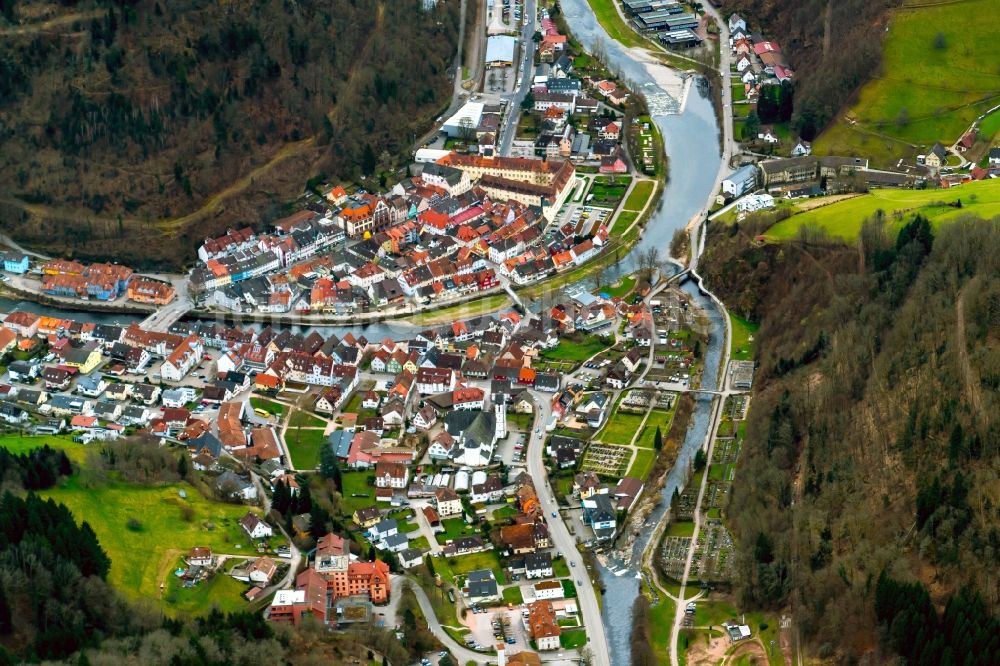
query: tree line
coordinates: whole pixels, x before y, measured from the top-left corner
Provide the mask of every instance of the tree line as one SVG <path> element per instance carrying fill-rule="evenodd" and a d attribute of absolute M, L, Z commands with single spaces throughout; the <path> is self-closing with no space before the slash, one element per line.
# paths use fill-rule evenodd
<path fill-rule="evenodd" d="M 898 651 L 876 627 L 893 619 L 877 616 L 874 601 L 879 574 L 888 569 L 898 581 L 931 575 L 949 584 L 935 589 L 931 602 L 944 606 L 951 592 L 967 586 L 978 591 L 987 613 L 998 614 L 1000 585 L 991 574 L 1000 564 L 1000 524 L 995 507 L 996 467 L 1000 454 L 998 373 L 1000 362 L 995 343 L 1000 317 L 1000 220 L 959 219 L 936 227 L 919 215 L 891 217 L 879 213 L 864 222 L 858 239 L 846 243 L 807 228 L 797 239 L 775 245 L 755 241 L 776 218 L 756 215 L 737 225 L 711 225 L 702 275 L 733 311 L 759 322 L 754 397 L 737 477 L 754 481 L 734 484 L 727 510 L 735 537 L 739 594 L 748 606 L 780 609 L 796 599 L 796 622 L 819 656 L 858 657 L 881 637 L 883 651 Z M 920 652 L 942 658 L 943 645 Z"/>
<path fill-rule="evenodd" d="M 46 445 L 21 454 L 13 454 L 6 449 L 0 448 L 0 478 L 6 483 L 10 480 L 16 480 L 17 484 L 27 490 L 40 490 L 52 487 L 56 484 L 59 478 L 71 475 L 73 471 L 72 466 L 64 451 L 54 449 Z"/>

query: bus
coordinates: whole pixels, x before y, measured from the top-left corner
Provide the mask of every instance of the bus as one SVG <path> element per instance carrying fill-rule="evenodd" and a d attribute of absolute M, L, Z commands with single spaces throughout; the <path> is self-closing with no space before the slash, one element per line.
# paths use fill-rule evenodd
<path fill-rule="evenodd" d="M 268 411 L 260 408 L 255 408 L 254 411 L 256 415 L 262 418 L 268 418 L 272 415 Z"/>

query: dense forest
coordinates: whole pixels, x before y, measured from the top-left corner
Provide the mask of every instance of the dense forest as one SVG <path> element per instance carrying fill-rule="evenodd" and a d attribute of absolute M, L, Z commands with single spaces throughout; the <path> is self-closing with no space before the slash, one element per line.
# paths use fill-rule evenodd
<path fill-rule="evenodd" d="M 756 607 L 781 608 L 791 604 L 802 632 L 821 656 L 899 653 L 914 664 L 938 663 L 949 647 L 949 663 L 969 663 L 956 650 L 977 640 L 951 632 L 919 640 L 905 628 L 951 626 L 958 608 L 997 615 L 1000 598 L 1000 483 L 997 472 L 1000 455 L 1000 253 L 1000 221 L 960 220 L 934 230 L 919 216 L 904 224 L 878 216 L 865 222 L 859 241 L 849 246 L 806 229 L 795 242 L 762 245 L 754 240 L 774 219 L 764 214 L 745 224 L 711 226 L 704 271 L 707 281 L 735 312 L 760 322 L 755 395 L 739 477 L 753 481 L 736 485 L 727 511 L 739 544 L 743 601 Z M 901 616 L 899 596 L 928 597 Z M 900 592 L 884 581 L 915 587 Z M 982 617 L 972 632 L 991 625 Z"/>
<path fill-rule="evenodd" d="M 862 84 L 877 71 L 881 58 L 881 45 L 885 27 L 884 15 L 887 8 L 898 3 L 889 0 L 723 0 L 724 16 L 737 11 L 744 17 L 750 30 L 761 30 L 780 45 L 795 73 L 793 124 L 804 139 L 811 140 L 832 120 L 841 107 Z"/>
<path fill-rule="evenodd" d="M 0 220 L 3 230 L 53 253 L 116 259 L 138 265 L 176 265 L 193 256 L 192 249 L 209 234 L 271 218 L 315 176 L 351 179 L 396 167 L 412 141 L 450 99 L 449 71 L 458 42 L 460 2 L 448 0 L 428 4 L 421 0 L 277 0 L 212 2 L 208 0 L 1 0 L 0 11 Z"/>

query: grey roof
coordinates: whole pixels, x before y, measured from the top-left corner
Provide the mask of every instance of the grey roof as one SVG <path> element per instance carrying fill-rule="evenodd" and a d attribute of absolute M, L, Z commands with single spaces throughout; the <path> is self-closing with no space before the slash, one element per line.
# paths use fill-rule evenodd
<path fill-rule="evenodd" d="M 210 432 L 205 432 L 200 436 L 188 441 L 188 448 L 198 452 L 206 448 L 214 458 L 218 458 L 221 454 L 222 450 L 222 443 L 215 435 Z"/>
<path fill-rule="evenodd" d="M 524 556 L 524 565 L 526 570 L 531 571 L 541 570 L 551 568 L 552 564 L 552 558 L 550 553 L 546 551 L 538 551 L 540 552 L 529 553 Z"/>
<path fill-rule="evenodd" d="M 725 178 L 725 180 L 733 182 L 742 182 L 750 178 L 756 178 L 756 166 L 752 164 L 748 164 L 738 169 L 732 174 Z"/>
<path fill-rule="evenodd" d="M 397 521 L 394 519 L 384 519 L 372 527 L 371 531 L 379 534 L 391 531 L 393 529 L 398 529 Z"/>
<path fill-rule="evenodd" d="M 468 573 L 467 585 L 469 596 L 478 598 L 494 596 L 498 594 L 497 583 L 491 570 L 479 570 Z"/>
<path fill-rule="evenodd" d="M 231 471 L 227 470 L 220 475 L 216 480 L 215 486 L 221 489 L 228 486 L 237 490 L 242 491 L 252 486 L 252 483 L 247 479 L 238 475 Z"/>
<path fill-rule="evenodd" d="M 408 544 L 408 537 L 406 533 L 398 532 L 398 533 L 388 536 L 383 539 L 385 546 L 391 549 L 403 544 Z"/>

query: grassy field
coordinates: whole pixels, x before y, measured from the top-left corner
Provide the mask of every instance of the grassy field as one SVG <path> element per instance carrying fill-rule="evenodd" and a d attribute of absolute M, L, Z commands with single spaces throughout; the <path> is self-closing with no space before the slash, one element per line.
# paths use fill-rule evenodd
<path fill-rule="evenodd" d="M 633 223 L 639 216 L 638 212 L 622 210 L 618 215 L 611 230 L 611 236 L 618 236 L 624 233 Z"/>
<path fill-rule="evenodd" d="M 734 314 L 730 313 L 730 323 L 732 332 L 731 345 L 731 360 L 752 360 L 755 346 L 755 342 L 749 339 L 753 336 L 755 337 L 759 325 L 751 322 Z"/>
<path fill-rule="evenodd" d="M 668 410 L 655 409 L 650 412 L 642 433 L 636 443 L 637 446 L 650 449 L 654 448 L 656 427 L 659 426 L 662 438 L 665 438 L 670 428 L 674 413 L 674 409 Z"/>
<path fill-rule="evenodd" d="M 821 154 L 865 154 L 885 167 L 899 158 L 912 156 L 939 140 L 947 146 L 955 141 L 982 112 L 1000 102 L 1000 71 L 997 67 L 992 27 L 1000 16 L 1000 5 L 993 0 L 967 0 L 958 2 L 894 11 L 883 47 L 882 73 L 863 87 L 848 114 L 858 121 L 854 125 L 842 117 L 814 143 L 814 152 Z"/>
<path fill-rule="evenodd" d="M 625 445 L 630 444 L 633 437 L 639 429 L 643 421 L 644 416 L 637 414 L 633 414 L 620 412 L 616 412 L 601 431 L 596 438 L 602 442 Z"/>
<path fill-rule="evenodd" d="M 898 228 L 918 213 L 924 215 L 935 225 L 965 215 L 977 215 L 987 219 L 1000 214 L 1000 180 L 984 180 L 945 190 L 896 190 L 890 189 L 874 190 L 868 194 L 838 202 L 794 215 L 776 224 L 767 231 L 767 237 L 774 240 L 786 240 L 795 238 L 801 225 L 810 224 L 825 230 L 830 236 L 850 240 L 858 236 L 864 219 L 873 215 L 880 209 Z M 950 205 L 961 200 L 961 208 Z"/>
<path fill-rule="evenodd" d="M 441 524 L 445 531 L 436 534 L 436 538 L 440 544 L 444 544 L 459 537 L 477 534 L 477 530 L 472 526 L 468 525 L 460 518 L 449 518 L 441 521 Z"/>
<path fill-rule="evenodd" d="M 70 436 L 42 436 L 22 435 L 15 433 L 0 435 L 0 447 L 5 449 L 14 454 L 21 454 L 26 453 L 33 449 L 40 448 L 46 445 L 52 448 L 65 451 L 70 460 L 79 464 L 83 464 L 87 454 L 87 446 L 81 443 L 73 442 Z"/>
<path fill-rule="evenodd" d="M 623 204 L 623 209 L 631 211 L 641 212 L 651 195 L 653 194 L 656 183 L 650 180 L 643 180 L 635 183 L 633 189 Z"/>
<path fill-rule="evenodd" d="M 656 606 L 652 606 L 649 611 L 649 622 L 652 627 L 666 628 L 672 626 L 676 610 L 676 604 L 660 590 L 660 602 Z M 664 629 L 651 631 L 651 645 L 660 663 L 670 663 L 670 642 L 671 634 L 669 630 Z"/>
<path fill-rule="evenodd" d="M 617 0 L 587 0 L 598 21 L 610 37 L 627 47 L 649 47 L 649 43 L 644 40 L 622 20 L 617 11 L 615 4 Z"/>
<path fill-rule="evenodd" d="M 1000 132 L 1000 110 L 993 112 L 981 121 L 979 127 L 981 135 L 985 137 L 996 137 Z"/>
<path fill-rule="evenodd" d="M 184 588 L 181 580 L 171 572 L 166 576 L 166 586 L 162 601 L 164 608 L 176 615 L 198 615 L 213 607 L 223 612 L 235 612 L 246 609 L 247 603 L 242 595 L 250 586 L 221 573 L 191 588 Z M 178 558 L 176 566 L 184 567 L 182 559 Z"/>
<path fill-rule="evenodd" d="M 323 428 L 327 425 L 325 421 L 301 410 L 297 410 L 292 413 L 289 423 L 289 427 L 293 428 L 297 426 L 313 428 Z"/>
<path fill-rule="evenodd" d="M 508 587 L 503 590 L 502 597 L 504 602 L 516 605 L 524 603 L 522 591 L 518 585 L 513 585 L 515 586 Z"/>
<path fill-rule="evenodd" d="M 645 481 L 654 465 L 657 453 L 656 451 L 649 449 L 639 449 L 635 459 L 625 475 L 635 477 Z"/>
<path fill-rule="evenodd" d="M 376 503 L 374 490 L 373 486 L 368 485 L 369 472 L 365 471 L 359 472 L 343 472 L 342 477 L 343 490 L 342 497 L 342 510 L 348 516 L 352 515 L 357 509 L 370 506 Z"/>
<path fill-rule="evenodd" d="M 454 557 L 434 557 L 434 570 L 441 575 L 444 580 L 454 582 L 455 577 L 465 575 L 474 570 L 489 569 L 493 571 L 498 584 L 506 584 L 499 556 L 495 551 L 486 551 L 484 552 L 476 553 Z"/>
<path fill-rule="evenodd" d="M 674 537 L 692 537 L 694 533 L 694 522 L 690 521 L 674 521 L 669 526 L 667 532 L 667 536 Z"/>
<path fill-rule="evenodd" d="M 319 464 L 321 446 L 327 445 L 328 441 L 322 430 L 312 429 L 301 429 L 290 427 L 285 431 L 285 441 L 294 466 L 297 470 L 304 470 L 315 469 Z"/>
<path fill-rule="evenodd" d="M 248 540 L 236 521 L 248 511 L 247 507 L 214 502 L 203 497 L 191 486 L 182 484 L 154 487 L 112 483 L 94 488 L 83 487 L 76 476 L 59 486 L 43 494 L 67 505 L 77 519 L 88 521 L 112 560 L 109 581 L 130 598 L 159 599 L 159 582 L 171 574 L 178 558 L 195 546 L 208 546 L 218 553 L 250 552 Z M 136 531 L 126 526 L 131 518 L 140 521 L 142 527 Z M 194 606 L 195 602 L 179 602 L 179 610 Z M 186 498 L 179 497 L 179 490 L 185 490 Z"/>
<path fill-rule="evenodd" d="M 600 336 L 590 335 L 582 342 L 561 342 L 555 347 L 543 350 L 540 355 L 542 359 L 561 361 L 582 362 L 607 348 L 608 344 Z"/>
<path fill-rule="evenodd" d="M 511 303 L 510 298 L 505 294 L 498 294 L 485 298 L 475 300 L 446 308 L 431 311 L 414 315 L 404 320 L 417 325 L 434 325 L 453 322 L 458 320 L 467 319 L 491 313 L 509 307 Z"/>
<path fill-rule="evenodd" d="M 251 406 L 255 409 L 261 409 L 266 411 L 273 415 L 279 416 L 283 414 L 286 408 L 285 406 L 277 402 L 263 398 L 252 396 L 250 398 Z"/>
<path fill-rule="evenodd" d="M 599 291 L 607 294 L 613 298 L 620 298 L 626 296 L 634 289 L 636 282 L 636 278 L 632 276 L 625 276 L 613 285 L 602 286 Z"/>
<path fill-rule="evenodd" d="M 587 639 L 585 630 L 581 629 L 575 629 L 577 630 L 562 631 L 560 635 L 560 644 L 563 649 L 573 649 L 578 648 L 586 644 Z"/>

